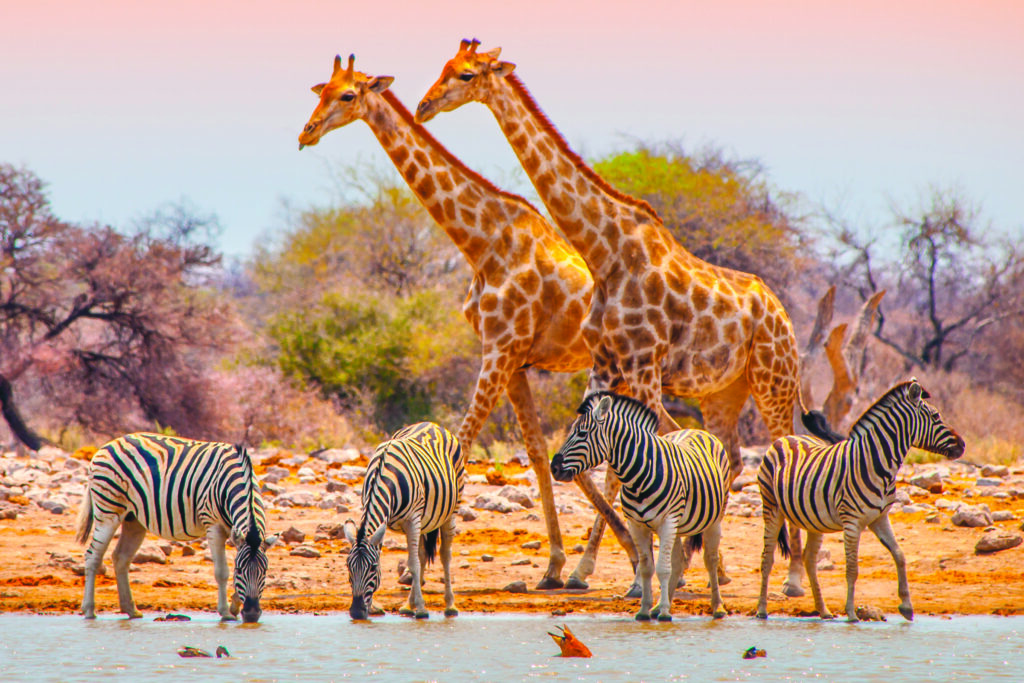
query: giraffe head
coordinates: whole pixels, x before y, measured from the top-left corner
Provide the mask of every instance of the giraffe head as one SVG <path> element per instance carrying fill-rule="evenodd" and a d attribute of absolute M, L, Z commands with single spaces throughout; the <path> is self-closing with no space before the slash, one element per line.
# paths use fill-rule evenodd
<path fill-rule="evenodd" d="M 332 76 L 328 82 L 318 84 L 312 87 L 312 91 L 319 96 L 320 100 L 299 137 L 299 150 L 305 146 L 317 144 L 322 136 L 330 131 L 348 124 L 357 119 L 365 117 L 367 112 L 366 97 L 369 93 L 380 93 L 387 89 L 394 80 L 392 76 L 380 76 L 372 77 L 366 74 L 354 71 L 354 55 L 349 55 L 347 68 L 342 68 L 340 55 L 334 58 Z"/>
<path fill-rule="evenodd" d="M 470 41 L 463 39 L 460 44 L 457 54 L 446 63 L 439 78 L 430 89 L 418 105 L 415 116 L 417 124 L 428 121 L 441 111 L 452 111 L 467 102 L 483 100 L 497 79 L 504 78 L 514 70 L 515 64 L 499 60 L 500 48 L 481 53 L 477 51 L 479 40 Z"/>

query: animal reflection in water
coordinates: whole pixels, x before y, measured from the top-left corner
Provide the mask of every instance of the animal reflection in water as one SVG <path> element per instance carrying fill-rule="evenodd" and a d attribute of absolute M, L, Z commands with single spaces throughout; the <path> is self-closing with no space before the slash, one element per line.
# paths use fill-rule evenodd
<path fill-rule="evenodd" d="M 547 632 L 560 648 L 562 657 L 582 657 L 587 658 L 592 657 L 591 651 L 571 632 L 567 626 L 558 627 L 562 632 L 562 634 Z"/>

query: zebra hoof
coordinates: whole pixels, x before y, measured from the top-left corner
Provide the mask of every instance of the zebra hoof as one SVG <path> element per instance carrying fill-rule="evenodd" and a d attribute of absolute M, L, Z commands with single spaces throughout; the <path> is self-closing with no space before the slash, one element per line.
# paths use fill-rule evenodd
<path fill-rule="evenodd" d="M 455 607 L 451 608 L 446 608 L 443 615 L 447 618 L 457 617 L 459 615 L 459 611 Z"/>
<path fill-rule="evenodd" d="M 634 599 L 642 597 L 642 590 L 639 585 L 634 583 L 626 593 L 624 596 L 626 598 Z"/>
<path fill-rule="evenodd" d="M 536 590 L 552 590 L 564 588 L 564 583 L 561 579 L 553 577 L 545 577 L 536 585 Z"/>
<path fill-rule="evenodd" d="M 651 614 L 644 612 L 638 612 L 635 616 L 635 621 L 648 622 L 651 620 Z"/>
<path fill-rule="evenodd" d="M 789 597 L 801 597 L 805 595 L 805 591 L 801 588 L 799 584 L 794 585 L 794 584 L 788 582 L 783 585 L 782 593 Z"/>
<path fill-rule="evenodd" d="M 585 581 L 574 576 L 570 576 L 566 582 L 564 588 L 572 590 L 584 590 L 589 589 L 589 584 Z"/>
<path fill-rule="evenodd" d="M 407 606 L 403 606 L 398 610 L 399 615 L 405 617 L 412 617 L 416 615 L 416 614 L 412 609 Z"/>
<path fill-rule="evenodd" d="M 417 611 L 414 616 L 417 620 L 428 619 L 429 617 L 429 612 L 425 611 Z"/>
<path fill-rule="evenodd" d="M 723 619 L 728 614 L 726 610 L 720 608 L 716 610 L 712 613 L 713 619 Z"/>
<path fill-rule="evenodd" d="M 905 619 L 909 621 L 913 621 L 914 614 L 912 606 L 906 606 L 900 605 L 898 609 L 900 613 Z"/>
<path fill-rule="evenodd" d="M 238 621 L 237 617 L 236 617 L 232 615 L 222 615 L 221 618 L 221 622 L 229 622 Z"/>
<path fill-rule="evenodd" d="M 763 620 L 767 620 L 768 616 L 767 612 L 766 611 L 758 610 L 755 615 L 756 618 Z"/>

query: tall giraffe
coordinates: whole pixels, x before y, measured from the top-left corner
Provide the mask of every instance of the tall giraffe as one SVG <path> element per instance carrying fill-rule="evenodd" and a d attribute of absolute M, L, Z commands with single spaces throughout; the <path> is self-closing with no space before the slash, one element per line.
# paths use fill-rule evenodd
<path fill-rule="evenodd" d="M 793 432 L 795 407 L 808 416 L 800 398 L 797 343 L 791 321 L 780 301 L 757 276 L 711 265 L 693 256 L 672 237 L 650 204 L 613 189 L 574 152 L 514 73 L 515 64 L 499 60 L 500 49 L 477 53 L 478 41 L 464 41 L 418 106 L 416 119 L 421 123 L 472 100 L 490 108 L 556 224 L 585 260 L 595 280 L 594 298 L 582 334 L 595 360 L 586 393 L 609 389 L 622 382 L 634 396 L 659 413 L 662 432 L 679 428 L 662 406 L 661 392 L 698 399 L 707 429 L 721 438 L 729 451 L 733 477 L 742 470 L 739 452 L 738 417 L 748 396 L 752 396 L 774 440 Z M 592 543 L 567 585 L 582 586 L 593 567 L 597 544 Z M 799 546 L 796 542 L 785 592 L 790 595 L 802 595 Z M 605 495 L 614 495 L 618 483 L 609 477 Z"/>
<path fill-rule="evenodd" d="M 424 129 L 389 89 L 393 76 L 370 76 L 354 70 L 354 55 L 343 70 L 340 55 L 334 59 L 332 79 L 311 89 L 321 98 L 299 138 L 300 148 L 316 144 L 325 133 L 360 119 L 366 122 L 417 198 L 465 256 L 475 274 L 462 310 L 482 343 L 482 364 L 469 408 L 458 433 L 465 458 L 502 392 L 507 393 L 522 429 L 529 459 L 536 473 L 550 546 L 549 564 L 537 589 L 561 588 L 565 555 L 555 507 L 546 450 L 526 372 L 531 367 L 557 372 L 575 372 L 592 363 L 580 329 L 592 296 L 593 282 L 585 263 L 530 203 L 519 196 L 502 191 L 463 164 Z M 626 527 L 589 478 L 578 477 L 576 483 L 601 512 L 635 564 L 636 552 Z"/>

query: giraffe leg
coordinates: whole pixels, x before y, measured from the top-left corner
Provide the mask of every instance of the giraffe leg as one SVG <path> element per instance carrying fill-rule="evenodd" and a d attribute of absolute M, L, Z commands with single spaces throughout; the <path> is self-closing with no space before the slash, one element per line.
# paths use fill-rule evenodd
<path fill-rule="evenodd" d="M 898 594 L 901 600 L 899 611 L 902 616 L 909 621 L 913 621 L 913 608 L 911 603 L 909 587 L 907 578 L 905 557 L 897 542 L 889 521 L 888 514 L 884 514 L 868 526 L 891 554 L 896 565 L 898 581 Z"/>
<path fill-rule="evenodd" d="M 95 619 L 95 578 L 103 563 L 103 558 L 110 543 L 121 522 L 121 517 L 116 516 L 97 516 L 94 520 L 94 524 L 91 543 L 85 554 L 85 582 L 83 598 L 81 609 L 84 617 L 88 619 Z"/>
<path fill-rule="evenodd" d="M 517 370 L 509 379 L 507 392 L 523 432 L 528 455 L 537 478 L 549 543 L 549 563 L 543 577 L 537 586 L 538 590 L 561 589 L 564 584 L 560 577 L 565 561 L 565 554 L 555 506 L 552 480 L 546 448 L 525 370 Z"/>
<path fill-rule="evenodd" d="M 130 618 L 142 618 L 142 614 L 135 606 L 130 587 L 128 573 L 131 562 L 145 538 L 147 531 L 145 527 L 133 518 L 122 521 L 120 538 L 113 551 L 112 555 L 118 591 L 120 611 Z"/>

